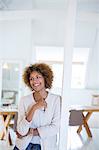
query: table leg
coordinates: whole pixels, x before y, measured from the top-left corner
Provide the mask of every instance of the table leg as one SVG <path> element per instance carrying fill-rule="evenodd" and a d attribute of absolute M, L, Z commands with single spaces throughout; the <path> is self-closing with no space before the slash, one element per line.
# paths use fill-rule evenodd
<path fill-rule="evenodd" d="M 9 123 L 11 119 L 11 115 L 9 114 L 8 114 L 5 121 L 4 122 L 4 117 L 2 115 L 2 119 L 4 123 L 4 129 L 0 134 L 0 139 L 3 140 L 5 135 L 7 134 L 7 130 Z"/>
<path fill-rule="evenodd" d="M 2 140 L 3 139 L 6 132 L 6 130 L 4 120 L 4 116 L 2 115 L 0 115 L 0 119 L 3 127 L 2 131 L 0 133 L 0 140 Z"/>
<path fill-rule="evenodd" d="M 8 132 L 8 139 L 9 145 L 13 145 L 11 137 L 10 132 Z"/>
<path fill-rule="evenodd" d="M 87 121 L 87 120 L 84 116 L 84 126 L 86 130 L 88 137 L 92 137 L 92 135 L 89 127 Z"/>
<path fill-rule="evenodd" d="M 78 135 L 80 133 L 82 129 L 82 125 L 81 124 L 77 130 Z"/>
<path fill-rule="evenodd" d="M 85 117 L 83 113 L 83 124 L 86 130 L 88 137 L 92 137 L 92 135 L 87 122 L 89 119 L 92 113 L 93 112 L 88 112 Z M 82 130 L 82 126 L 81 124 L 77 130 L 77 133 L 80 133 Z"/>

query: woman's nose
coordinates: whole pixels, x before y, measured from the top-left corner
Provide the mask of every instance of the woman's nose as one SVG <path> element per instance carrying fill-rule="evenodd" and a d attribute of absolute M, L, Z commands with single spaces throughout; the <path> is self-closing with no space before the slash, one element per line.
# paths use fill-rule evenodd
<path fill-rule="evenodd" d="M 37 83 L 38 82 L 38 78 L 34 77 L 36 78 L 33 78 L 33 82 L 35 83 L 36 82 Z"/>

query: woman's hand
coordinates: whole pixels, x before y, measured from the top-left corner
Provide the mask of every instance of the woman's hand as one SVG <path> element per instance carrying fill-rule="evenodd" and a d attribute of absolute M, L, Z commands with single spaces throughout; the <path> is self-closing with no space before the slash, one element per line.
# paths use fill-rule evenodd
<path fill-rule="evenodd" d="M 23 137 L 21 134 L 20 135 L 18 131 L 16 131 L 17 138 L 22 139 Z"/>
<path fill-rule="evenodd" d="M 47 108 L 47 104 L 45 100 L 42 99 L 38 101 L 35 105 L 35 109 L 39 109 L 42 108 L 46 109 Z"/>
<path fill-rule="evenodd" d="M 34 136 L 39 136 L 39 133 L 36 127 L 35 129 L 31 128 L 30 128 L 27 134 L 23 136 L 21 134 L 20 135 L 18 131 L 16 131 L 17 138 L 21 139 L 26 136 L 30 134 L 32 134 Z"/>
<path fill-rule="evenodd" d="M 34 136 L 39 136 L 39 133 L 36 127 L 35 129 L 32 128 L 29 129 L 29 134 L 32 134 Z"/>
<path fill-rule="evenodd" d="M 44 112 L 47 107 L 47 103 L 46 102 L 39 93 L 40 92 L 35 92 L 34 95 L 36 103 L 36 104 L 33 105 L 30 110 L 27 114 L 26 116 L 26 120 L 29 122 L 32 120 L 34 113 L 37 109 L 39 109 L 43 108 L 44 110 Z"/>
<path fill-rule="evenodd" d="M 30 129 L 27 134 L 23 136 L 24 135 L 21 135 L 17 130 L 16 132 L 17 138 L 21 139 L 29 134 L 30 134 Z"/>
<path fill-rule="evenodd" d="M 36 103 L 35 106 L 36 109 L 39 109 L 43 107 L 45 110 L 47 106 L 47 105 L 46 101 L 43 99 L 39 92 L 35 92 L 34 95 Z"/>

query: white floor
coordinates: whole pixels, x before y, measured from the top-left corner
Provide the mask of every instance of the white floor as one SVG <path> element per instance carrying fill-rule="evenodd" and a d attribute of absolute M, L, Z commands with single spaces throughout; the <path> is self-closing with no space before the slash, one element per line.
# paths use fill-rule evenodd
<path fill-rule="evenodd" d="M 77 127 L 69 127 L 68 143 L 68 148 L 66 149 L 71 150 L 99 150 L 99 128 L 91 128 L 92 136 L 92 138 L 88 138 L 88 137 L 84 128 L 83 129 L 83 130 L 79 136 L 76 131 L 77 129 Z"/>
<path fill-rule="evenodd" d="M 5 137 L 4 140 L 0 140 L 0 150 L 13 150 L 13 148 L 15 144 L 16 135 L 14 131 L 11 129 L 9 129 L 10 132 L 13 145 L 11 146 L 10 147 L 9 143 L 7 139 L 9 138 Z"/>
<path fill-rule="evenodd" d="M 88 138 L 86 133 L 84 129 L 83 130 L 81 134 L 82 135 L 79 135 L 76 133 L 77 127 L 69 127 L 68 132 L 69 130 L 68 141 L 68 146 L 67 150 L 99 150 L 99 128 L 91 128 L 91 131 L 93 136 L 92 138 Z M 5 140 L 1 141 L 3 140 L 0 140 L 0 150 L 13 150 L 13 146 L 15 145 L 12 146 L 9 146 L 8 142 Z M 13 142 L 14 145 L 15 141 L 15 135 L 14 133 L 10 131 L 12 134 Z"/>

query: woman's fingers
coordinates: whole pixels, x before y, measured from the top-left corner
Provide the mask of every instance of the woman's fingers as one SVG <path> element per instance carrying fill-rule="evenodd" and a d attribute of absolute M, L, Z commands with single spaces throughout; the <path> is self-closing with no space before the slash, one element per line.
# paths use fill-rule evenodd
<path fill-rule="evenodd" d="M 29 130 L 29 134 L 32 134 L 33 136 L 33 128 L 30 128 Z"/>
<path fill-rule="evenodd" d="M 21 139 L 23 136 L 21 135 L 16 131 L 17 138 Z"/>
<path fill-rule="evenodd" d="M 35 109 L 39 109 L 43 108 L 46 109 L 47 108 L 47 104 L 45 100 L 43 99 L 41 100 L 39 100 L 35 105 Z"/>

